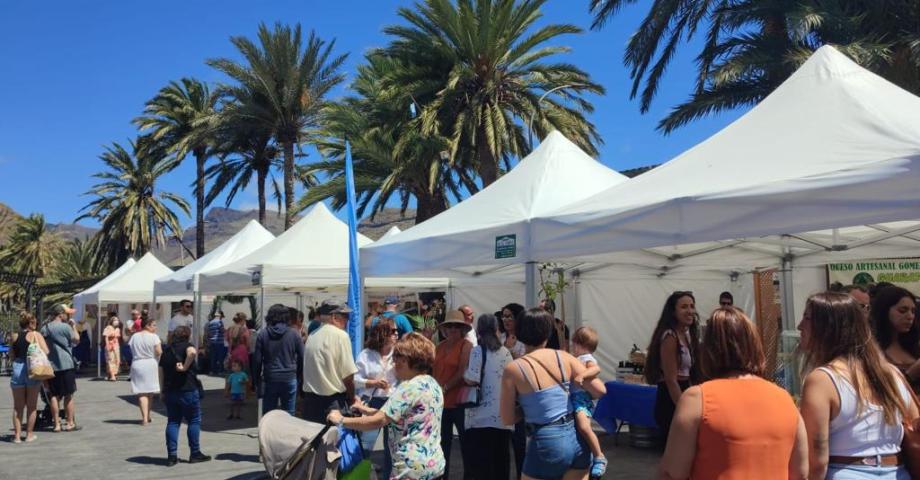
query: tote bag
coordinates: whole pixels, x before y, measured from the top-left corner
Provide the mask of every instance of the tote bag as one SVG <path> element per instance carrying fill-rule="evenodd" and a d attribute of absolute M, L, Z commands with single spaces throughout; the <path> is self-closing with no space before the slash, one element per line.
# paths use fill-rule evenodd
<path fill-rule="evenodd" d="M 29 345 L 27 352 L 28 370 L 29 379 L 38 381 L 51 379 L 54 378 L 54 371 L 49 359 L 45 353 L 36 342 L 32 341 Z"/>

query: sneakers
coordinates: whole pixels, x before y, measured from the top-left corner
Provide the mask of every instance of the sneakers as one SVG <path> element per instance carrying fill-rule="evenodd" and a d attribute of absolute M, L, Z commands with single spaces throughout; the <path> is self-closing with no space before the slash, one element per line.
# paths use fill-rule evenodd
<path fill-rule="evenodd" d="M 211 456 L 205 455 L 201 452 L 197 452 L 190 455 L 188 462 L 190 464 L 206 462 L 212 460 Z"/>
<path fill-rule="evenodd" d="M 166 464 L 167 467 L 171 467 L 176 465 L 178 463 L 178 459 L 177 456 L 168 456 Z"/>
<path fill-rule="evenodd" d="M 604 457 L 595 457 L 591 467 L 590 476 L 593 480 L 601 477 L 605 474 L 607 466 L 607 459 Z"/>

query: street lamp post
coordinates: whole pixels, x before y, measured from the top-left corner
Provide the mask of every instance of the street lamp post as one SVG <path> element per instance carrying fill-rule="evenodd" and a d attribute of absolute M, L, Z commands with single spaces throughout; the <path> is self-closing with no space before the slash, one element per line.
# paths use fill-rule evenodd
<path fill-rule="evenodd" d="M 547 96 L 555 91 L 562 89 L 583 86 L 587 86 L 579 83 L 573 83 L 571 84 L 567 84 L 555 87 L 549 90 L 542 94 L 538 100 L 537 104 L 537 108 L 539 108 L 543 101 Z M 534 115 L 533 112 L 530 116 L 528 123 L 528 131 L 529 139 L 528 137 L 529 146 L 532 151 L 533 147 L 533 119 Z"/>

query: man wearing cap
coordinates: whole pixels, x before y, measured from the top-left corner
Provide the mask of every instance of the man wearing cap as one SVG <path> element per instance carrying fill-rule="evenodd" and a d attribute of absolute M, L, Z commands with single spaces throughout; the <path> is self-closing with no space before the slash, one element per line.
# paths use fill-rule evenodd
<path fill-rule="evenodd" d="M 392 319 L 397 329 L 399 338 L 402 338 L 404 335 L 413 331 L 412 325 L 405 315 L 396 311 L 399 303 L 399 296 L 392 295 L 385 298 L 384 303 L 386 310 L 379 316 L 374 317 L 371 321 L 371 329 L 377 324 L 381 317 Z"/>
<path fill-rule="evenodd" d="M 303 407 L 303 418 L 311 422 L 324 423 L 330 407 L 343 408 L 351 405 L 355 399 L 354 378 L 357 368 L 354 362 L 350 338 L 345 330 L 351 308 L 335 300 L 326 300 L 319 308 L 317 313 L 323 325 L 309 335 L 304 349 L 303 389 L 305 393 Z"/>
<path fill-rule="evenodd" d="M 53 306 L 51 322 L 44 326 L 41 332 L 49 346 L 49 360 L 53 368 L 55 377 L 49 381 L 49 387 L 51 398 L 51 410 L 54 423 L 54 432 L 80 430 L 79 426 L 75 425 L 74 420 L 75 409 L 73 397 L 77 389 L 76 384 L 76 366 L 71 348 L 79 342 L 79 335 L 70 316 L 75 311 L 64 303 Z M 63 406 L 66 413 L 67 425 L 62 426 L 60 420 L 60 410 Z"/>

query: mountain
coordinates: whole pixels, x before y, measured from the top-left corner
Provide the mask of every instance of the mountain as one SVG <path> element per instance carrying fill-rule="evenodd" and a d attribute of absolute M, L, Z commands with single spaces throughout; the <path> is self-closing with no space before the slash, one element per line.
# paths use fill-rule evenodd
<path fill-rule="evenodd" d="M 217 247 L 241 229 L 250 221 L 258 218 L 257 210 L 242 211 L 228 208 L 214 207 L 205 215 L 205 250 L 209 251 Z M 371 219 L 366 219 L 359 223 L 358 231 L 374 240 L 379 238 L 394 225 L 404 230 L 414 224 L 414 210 L 408 210 L 403 216 L 398 209 L 386 209 Z M 191 262 L 195 244 L 195 231 L 194 226 L 183 231 L 181 244 L 175 239 L 170 239 L 165 247 L 154 250 L 154 254 L 168 266 L 181 266 Z M 66 240 L 77 238 L 87 238 L 96 233 L 98 229 L 76 224 L 52 224 L 50 229 Z M 2 246 L 13 227 L 22 216 L 0 202 L 0 246 Z M 266 215 L 266 228 L 276 236 L 283 232 L 283 217 L 276 212 L 268 211 Z M 183 248 L 183 243 L 188 251 Z"/>

